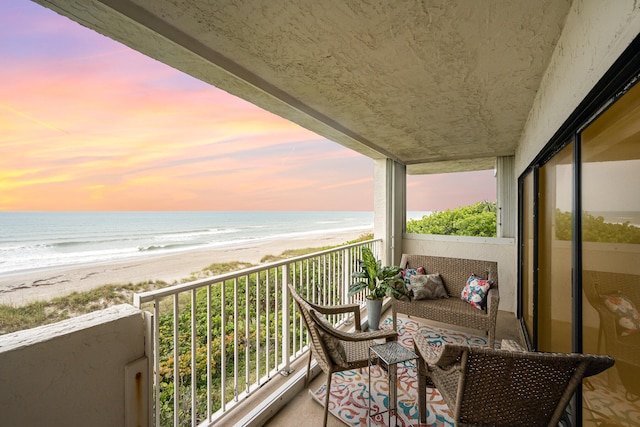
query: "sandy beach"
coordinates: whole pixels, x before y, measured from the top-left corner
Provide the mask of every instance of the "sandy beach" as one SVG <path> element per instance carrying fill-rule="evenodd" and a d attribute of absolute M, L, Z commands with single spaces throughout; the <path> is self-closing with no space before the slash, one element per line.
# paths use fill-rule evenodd
<path fill-rule="evenodd" d="M 0 304 L 20 306 L 39 300 L 46 300 L 56 297 L 67 295 L 75 291 L 83 291 L 109 284 L 137 283 L 149 280 L 159 280 L 170 283 L 189 277 L 191 273 L 199 271 L 213 263 L 237 261 L 258 264 L 265 255 L 278 255 L 287 249 L 316 248 L 340 244 L 356 239 L 369 231 L 354 231 L 282 240 L 257 242 L 252 244 L 214 249 L 189 251 L 170 255 L 143 257 L 110 263 L 86 264 L 76 267 L 64 267 L 11 275 L 0 276 Z"/>

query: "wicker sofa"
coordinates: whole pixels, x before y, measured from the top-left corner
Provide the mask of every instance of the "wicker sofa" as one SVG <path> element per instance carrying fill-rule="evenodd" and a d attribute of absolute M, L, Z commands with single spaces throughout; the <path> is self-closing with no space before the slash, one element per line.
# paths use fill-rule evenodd
<path fill-rule="evenodd" d="M 404 301 L 406 300 L 393 300 L 392 305 L 393 324 L 396 325 L 397 313 L 409 315 L 440 322 L 484 331 L 488 336 L 488 346 L 493 348 L 495 341 L 495 332 L 499 301 L 498 278 L 497 262 L 467 259 L 403 254 L 400 266 L 404 268 L 414 268 L 423 267 L 427 273 L 439 273 L 450 298 Z M 460 298 L 462 290 L 471 274 L 492 280 L 494 283 L 488 293 L 485 309 L 479 309 L 474 307 Z"/>

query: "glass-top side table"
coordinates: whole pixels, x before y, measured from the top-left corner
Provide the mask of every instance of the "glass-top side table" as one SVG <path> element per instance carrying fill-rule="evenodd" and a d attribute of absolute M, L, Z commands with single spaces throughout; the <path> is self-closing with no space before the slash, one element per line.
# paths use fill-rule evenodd
<path fill-rule="evenodd" d="M 397 427 L 397 364 L 404 363 L 418 359 L 418 355 L 412 351 L 406 348 L 396 341 L 390 341 L 382 344 L 374 345 L 369 347 L 369 373 L 368 388 L 369 392 L 368 409 L 368 422 L 373 417 L 386 413 L 388 414 L 388 425 L 391 426 L 391 419 L 392 413 L 395 417 Z M 388 406 L 387 410 L 372 413 L 371 404 L 372 397 L 371 392 L 371 368 L 377 364 L 387 372 L 389 387 Z"/>

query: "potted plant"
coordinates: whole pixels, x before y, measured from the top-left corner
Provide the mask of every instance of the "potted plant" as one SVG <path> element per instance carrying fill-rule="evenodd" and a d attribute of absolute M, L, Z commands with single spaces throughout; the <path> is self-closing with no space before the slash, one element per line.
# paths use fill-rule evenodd
<path fill-rule="evenodd" d="M 363 247 L 362 252 L 362 259 L 358 260 L 359 270 L 352 273 L 352 278 L 357 280 L 350 285 L 348 295 L 351 296 L 365 289 L 369 289 L 370 293 L 367 297 L 367 313 L 369 329 L 378 329 L 380 320 L 382 301 L 385 296 L 391 296 L 398 299 L 404 297 L 411 298 L 405 291 L 404 281 L 400 274 L 403 268 L 396 266 L 388 266 L 382 267 L 381 261 L 376 259 L 371 250 L 367 247 Z"/>

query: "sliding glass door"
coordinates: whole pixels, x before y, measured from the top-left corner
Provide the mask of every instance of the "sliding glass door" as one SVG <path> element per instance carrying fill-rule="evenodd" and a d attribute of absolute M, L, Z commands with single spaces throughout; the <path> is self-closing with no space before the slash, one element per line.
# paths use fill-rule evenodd
<path fill-rule="evenodd" d="M 584 394 L 585 415 L 589 412 L 590 418 L 588 425 L 601 425 L 596 421 L 605 421 L 612 425 L 640 425 L 640 307 L 640 85 L 636 85 L 581 133 L 582 187 L 582 279 L 583 301 L 582 332 L 584 352 L 607 354 L 617 359 L 614 368 L 594 378 L 588 379 Z"/>
<path fill-rule="evenodd" d="M 576 407 L 578 424 L 588 426 L 617 425 L 640 425 L 640 84 L 629 84 L 594 114 L 575 126 L 563 141 L 549 147 L 520 178 L 520 264 L 519 312 L 530 342 L 535 350 L 566 353 L 575 352 L 611 355 L 616 361 L 614 368 L 584 381 Z"/>

